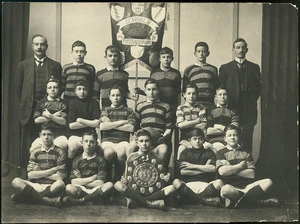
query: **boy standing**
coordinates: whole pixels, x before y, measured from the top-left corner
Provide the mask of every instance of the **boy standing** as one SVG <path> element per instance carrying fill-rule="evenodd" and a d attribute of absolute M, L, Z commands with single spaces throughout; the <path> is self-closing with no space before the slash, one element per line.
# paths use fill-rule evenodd
<path fill-rule="evenodd" d="M 160 101 L 159 96 L 160 91 L 160 87 L 157 80 L 150 78 L 144 84 L 147 100 L 139 103 L 136 106 L 136 112 L 135 114 L 140 124 L 140 128 L 146 129 L 151 133 L 153 141 L 153 147 L 152 152 L 156 153 L 160 159 L 162 159 L 165 163 L 165 169 L 168 169 L 169 160 L 165 158 L 169 150 L 172 150 L 166 145 L 171 145 L 170 141 L 170 137 L 172 130 L 172 120 L 170 108 L 170 105 L 166 103 Z"/>
<path fill-rule="evenodd" d="M 126 71 L 122 70 L 119 66 L 121 61 L 121 54 L 118 48 L 112 45 L 111 45 L 106 48 L 105 52 L 105 56 L 104 56 L 108 63 L 108 67 L 97 72 L 95 77 L 93 93 L 93 97 L 98 100 L 102 100 L 100 105 L 102 109 L 111 105 L 109 98 L 109 89 L 114 85 L 119 85 L 125 91 L 126 97 L 124 97 L 122 104 L 127 106 L 126 98 L 131 99 L 136 101 L 139 99 L 135 96 L 130 94 L 128 83 L 128 79 L 129 75 Z"/>
<path fill-rule="evenodd" d="M 105 183 L 106 177 L 106 171 L 105 160 L 97 154 L 96 150 L 98 137 L 95 131 L 90 131 L 84 133 L 82 137 L 83 153 L 74 159 L 72 167 L 72 171 L 70 175 L 71 183 L 66 186 L 66 194 L 67 196 L 63 198 L 63 204 L 68 206 L 73 205 L 81 205 L 85 204 L 90 201 L 94 201 L 101 198 L 109 193 L 113 189 L 113 185 L 110 181 Z"/>
<path fill-rule="evenodd" d="M 103 150 L 104 154 L 104 158 L 106 159 L 108 167 L 108 172 L 110 175 L 111 165 L 115 156 L 117 156 L 116 167 L 115 180 L 119 180 L 121 176 L 124 171 L 126 158 L 133 152 L 129 147 L 130 133 L 134 132 L 136 121 L 134 113 L 132 109 L 126 106 L 122 105 L 124 96 L 124 91 L 120 86 L 114 85 L 109 91 L 109 98 L 111 102 L 111 106 L 104 109 L 101 113 L 100 123 L 101 137 L 101 146 Z"/>
<path fill-rule="evenodd" d="M 67 140 L 66 125 L 67 121 L 66 120 L 68 111 L 66 102 L 62 98 L 61 100 L 59 96 L 61 91 L 59 80 L 55 79 L 48 79 L 46 91 L 48 95 L 38 102 L 34 112 L 33 119 L 37 125 L 43 124 L 47 124 L 55 129 L 55 135 L 57 136 L 54 141 L 55 145 L 67 152 L 68 143 Z M 37 138 L 31 145 L 30 152 L 35 148 L 37 144 L 42 144 L 41 138 Z"/>
<path fill-rule="evenodd" d="M 219 179 L 215 179 L 216 175 L 216 158 L 215 154 L 212 150 L 208 149 L 204 149 L 203 144 L 205 140 L 204 134 L 201 129 L 192 129 L 189 134 L 188 140 L 192 147 L 184 150 L 180 155 L 178 166 L 180 171 L 180 178 L 173 181 L 173 185 L 178 189 L 178 193 L 182 199 L 186 199 L 190 202 L 198 203 L 199 202 L 209 205 L 214 206 L 220 206 L 220 199 L 218 198 L 219 192 L 222 186 L 223 186 L 223 182 Z"/>
<path fill-rule="evenodd" d="M 218 198 L 219 192 L 222 186 L 223 186 L 223 182 L 219 179 L 216 180 L 216 155 L 212 150 L 208 149 L 204 149 L 203 144 L 205 140 L 203 130 L 195 128 L 190 131 L 188 140 L 192 147 L 184 150 L 180 155 L 178 164 L 180 172 L 180 180 L 174 180 L 173 184 L 178 190 L 180 197 L 186 199 L 190 202 L 196 203 L 200 202 L 204 204 L 215 206 L 220 206 L 220 199 Z"/>
<path fill-rule="evenodd" d="M 29 163 L 27 167 L 28 181 L 17 177 L 12 182 L 12 186 L 20 192 L 12 195 L 11 199 L 16 202 L 27 202 L 32 201 L 45 204 L 59 207 L 61 204 L 61 198 L 57 197 L 65 189 L 65 185 L 63 179 L 66 175 L 65 167 L 66 165 L 66 154 L 62 149 L 58 147 L 53 144 L 54 136 L 54 129 L 46 124 L 41 126 L 40 137 L 42 141 L 42 145 L 39 145 L 31 151 Z M 55 196 L 55 198 L 48 198 Z"/>
<path fill-rule="evenodd" d="M 207 135 L 207 139 L 212 145 L 213 143 L 213 147 L 217 150 L 224 148 L 226 143 L 224 141 L 224 131 L 225 127 L 231 124 L 236 126 L 239 127 L 239 118 L 235 111 L 230 108 L 228 104 L 229 100 L 228 99 L 228 91 L 226 87 L 222 86 L 221 86 L 216 90 L 215 101 L 215 105 L 208 113 L 207 117 L 208 121 Z"/>
<path fill-rule="evenodd" d="M 95 75 L 95 67 L 92 65 L 84 62 L 84 59 L 87 53 L 86 49 L 86 45 L 82 41 L 76 40 L 72 45 L 71 49 L 71 53 L 73 56 L 74 61 L 71 63 L 67 64 L 63 66 L 62 79 L 62 84 L 64 88 L 64 99 L 68 100 L 69 101 L 76 98 L 76 95 L 74 91 L 76 83 L 80 80 L 84 79 L 89 83 L 90 89 L 91 91 L 93 88 L 94 81 Z M 90 91 L 89 95 L 93 94 Z"/>
<path fill-rule="evenodd" d="M 225 185 L 222 188 L 220 194 L 225 201 L 225 207 L 235 208 L 243 205 L 266 206 L 278 206 L 279 202 L 277 198 L 272 198 L 268 197 L 268 193 L 272 187 L 273 183 L 271 179 L 267 178 L 260 180 L 255 180 L 255 168 L 253 159 L 251 153 L 245 150 L 238 144 L 239 138 L 239 129 L 234 125 L 229 125 L 224 129 L 225 135 L 224 139 L 227 144 L 226 147 L 218 151 L 217 156 L 217 171 L 220 177 L 224 182 Z"/>
<path fill-rule="evenodd" d="M 152 137 L 149 131 L 142 129 L 136 133 L 136 139 L 139 150 L 129 155 L 127 159 L 127 163 L 126 170 L 124 175 L 121 179 L 121 181 L 116 182 L 114 186 L 117 191 L 121 192 L 121 194 L 127 198 L 127 207 L 132 208 L 133 201 L 144 207 L 159 209 L 164 209 L 164 199 L 172 194 L 176 191 L 175 187 L 171 185 L 164 187 L 170 178 L 170 173 L 166 174 L 162 173 L 155 175 L 155 173 L 163 170 L 162 166 L 162 162 L 156 155 L 151 152 L 151 144 L 153 141 Z M 133 176 L 135 172 L 139 175 Z M 157 170 L 153 174 L 152 170 Z M 144 163 L 139 164 L 140 160 Z M 137 180 L 133 183 L 133 179 Z"/>
<path fill-rule="evenodd" d="M 195 50 L 194 54 L 196 58 L 196 63 L 193 65 L 191 65 L 185 69 L 183 79 L 183 92 L 185 92 L 187 84 L 196 84 L 198 88 L 198 92 L 197 101 L 204 105 L 206 109 L 212 107 L 214 104 L 214 99 L 215 91 L 218 85 L 218 72 L 216 67 L 207 63 L 206 58 L 210 55 L 208 44 L 204 42 L 198 42 L 195 46 Z"/>
<path fill-rule="evenodd" d="M 68 125 L 70 130 L 69 131 L 70 136 L 68 142 L 68 158 L 67 167 L 69 171 L 71 167 L 72 161 L 81 146 L 81 141 L 83 133 L 93 130 L 99 126 L 100 111 L 99 104 L 96 100 L 91 98 L 88 96 L 89 86 L 88 82 L 84 80 L 81 80 L 76 83 L 75 88 L 76 98 L 70 101 L 69 104 Z"/>

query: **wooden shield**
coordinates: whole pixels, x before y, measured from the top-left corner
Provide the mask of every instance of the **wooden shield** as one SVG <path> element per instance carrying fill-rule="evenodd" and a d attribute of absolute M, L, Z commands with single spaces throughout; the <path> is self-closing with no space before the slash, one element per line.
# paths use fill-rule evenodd
<path fill-rule="evenodd" d="M 131 161 L 127 161 L 126 164 L 125 176 L 127 180 L 128 186 L 130 187 L 139 194 L 143 196 L 147 196 L 164 188 L 166 182 L 163 180 L 165 171 L 162 160 L 153 155 L 143 155 L 138 157 Z"/>

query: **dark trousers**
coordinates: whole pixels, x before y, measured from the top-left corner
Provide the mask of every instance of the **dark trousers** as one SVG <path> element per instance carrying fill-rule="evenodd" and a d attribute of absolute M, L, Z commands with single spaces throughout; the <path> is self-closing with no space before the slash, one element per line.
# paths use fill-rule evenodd
<path fill-rule="evenodd" d="M 252 150 L 253 136 L 254 126 L 252 125 L 241 125 L 242 129 L 241 138 L 241 143 L 243 147 L 247 150 L 252 153 L 253 148 Z"/>

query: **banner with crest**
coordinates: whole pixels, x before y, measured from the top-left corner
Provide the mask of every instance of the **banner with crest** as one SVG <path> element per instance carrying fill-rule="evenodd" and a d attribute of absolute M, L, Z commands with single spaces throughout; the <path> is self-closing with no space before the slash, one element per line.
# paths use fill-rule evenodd
<path fill-rule="evenodd" d="M 150 70 L 159 65 L 159 52 L 162 46 L 166 14 L 166 3 L 118 3 L 114 2 L 110 3 L 110 7 L 112 38 L 112 43 L 119 48 L 123 56 L 122 68 L 126 68 L 137 62 L 141 65 Z"/>

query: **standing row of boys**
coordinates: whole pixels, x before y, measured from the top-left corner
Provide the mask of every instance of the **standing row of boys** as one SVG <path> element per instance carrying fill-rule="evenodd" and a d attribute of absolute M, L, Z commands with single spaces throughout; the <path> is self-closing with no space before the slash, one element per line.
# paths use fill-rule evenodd
<path fill-rule="evenodd" d="M 270 179 L 256 180 L 254 163 L 251 154 L 247 149 L 251 150 L 253 128 L 256 122 L 256 103 L 261 90 L 259 66 L 245 60 L 248 44 L 239 37 L 233 44 L 236 60 L 220 67 L 220 77 L 215 67 L 206 63 L 206 59 L 209 54 L 208 45 L 204 42 L 197 43 L 195 47 L 195 55 L 197 62 L 186 69 L 183 78 L 183 96 L 186 102 L 179 107 L 181 87 L 181 76 L 178 70 L 171 67 L 174 52 L 165 46 L 160 52 L 160 67 L 151 71 L 150 78 L 145 82 L 144 90 L 135 86 L 134 94 L 130 93 L 128 86 L 128 73 L 119 68 L 120 52 L 115 46 L 106 47 L 105 56 L 109 67 L 95 73 L 95 67 L 83 61 L 87 52 L 84 42 L 77 41 L 72 45 L 73 63 L 65 65 L 60 74 L 58 63 L 46 57 L 47 39 L 41 35 L 35 35 L 32 39 L 32 46 L 34 53 L 34 59 L 28 59 L 20 63 L 18 70 L 19 78 L 17 88 L 21 110 L 20 120 L 26 133 L 40 127 L 40 136 L 31 143 L 29 163 L 27 167 L 28 179 L 15 178 L 12 183 L 19 192 L 12 195 L 12 200 L 18 202 L 31 200 L 57 206 L 82 204 L 110 196 L 114 188 L 126 197 L 128 207 L 132 207 L 134 203 L 151 208 L 165 209 L 163 198 L 177 195 L 177 200 L 199 202 L 214 206 L 236 207 L 244 204 L 274 206 L 278 206 L 279 202 L 277 198 L 271 198 L 268 194 L 273 184 Z M 125 164 L 144 156 L 150 156 L 163 163 L 165 171 L 161 188 L 147 196 L 129 186 L 126 176 Z M 168 167 L 172 149 L 171 136 L 176 124 L 179 129 L 181 136 L 176 158 L 176 179 L 171 182 Z M 135 111 L 127 107 L 126 98 L 137 101 L 139 94 L 146 95 L 146 100 L 137 104 Z M 130 134 L 136 131 L 134 140 L 130 142 Z M 112 175 L 112 163 L 115 163 L 115 174 Z M 101 138 L 95 132 L 100 128 Z M 28 73 L 30 64 L 33 75 Z M 29 133 L 28 139 L 35 134 Z"/>

